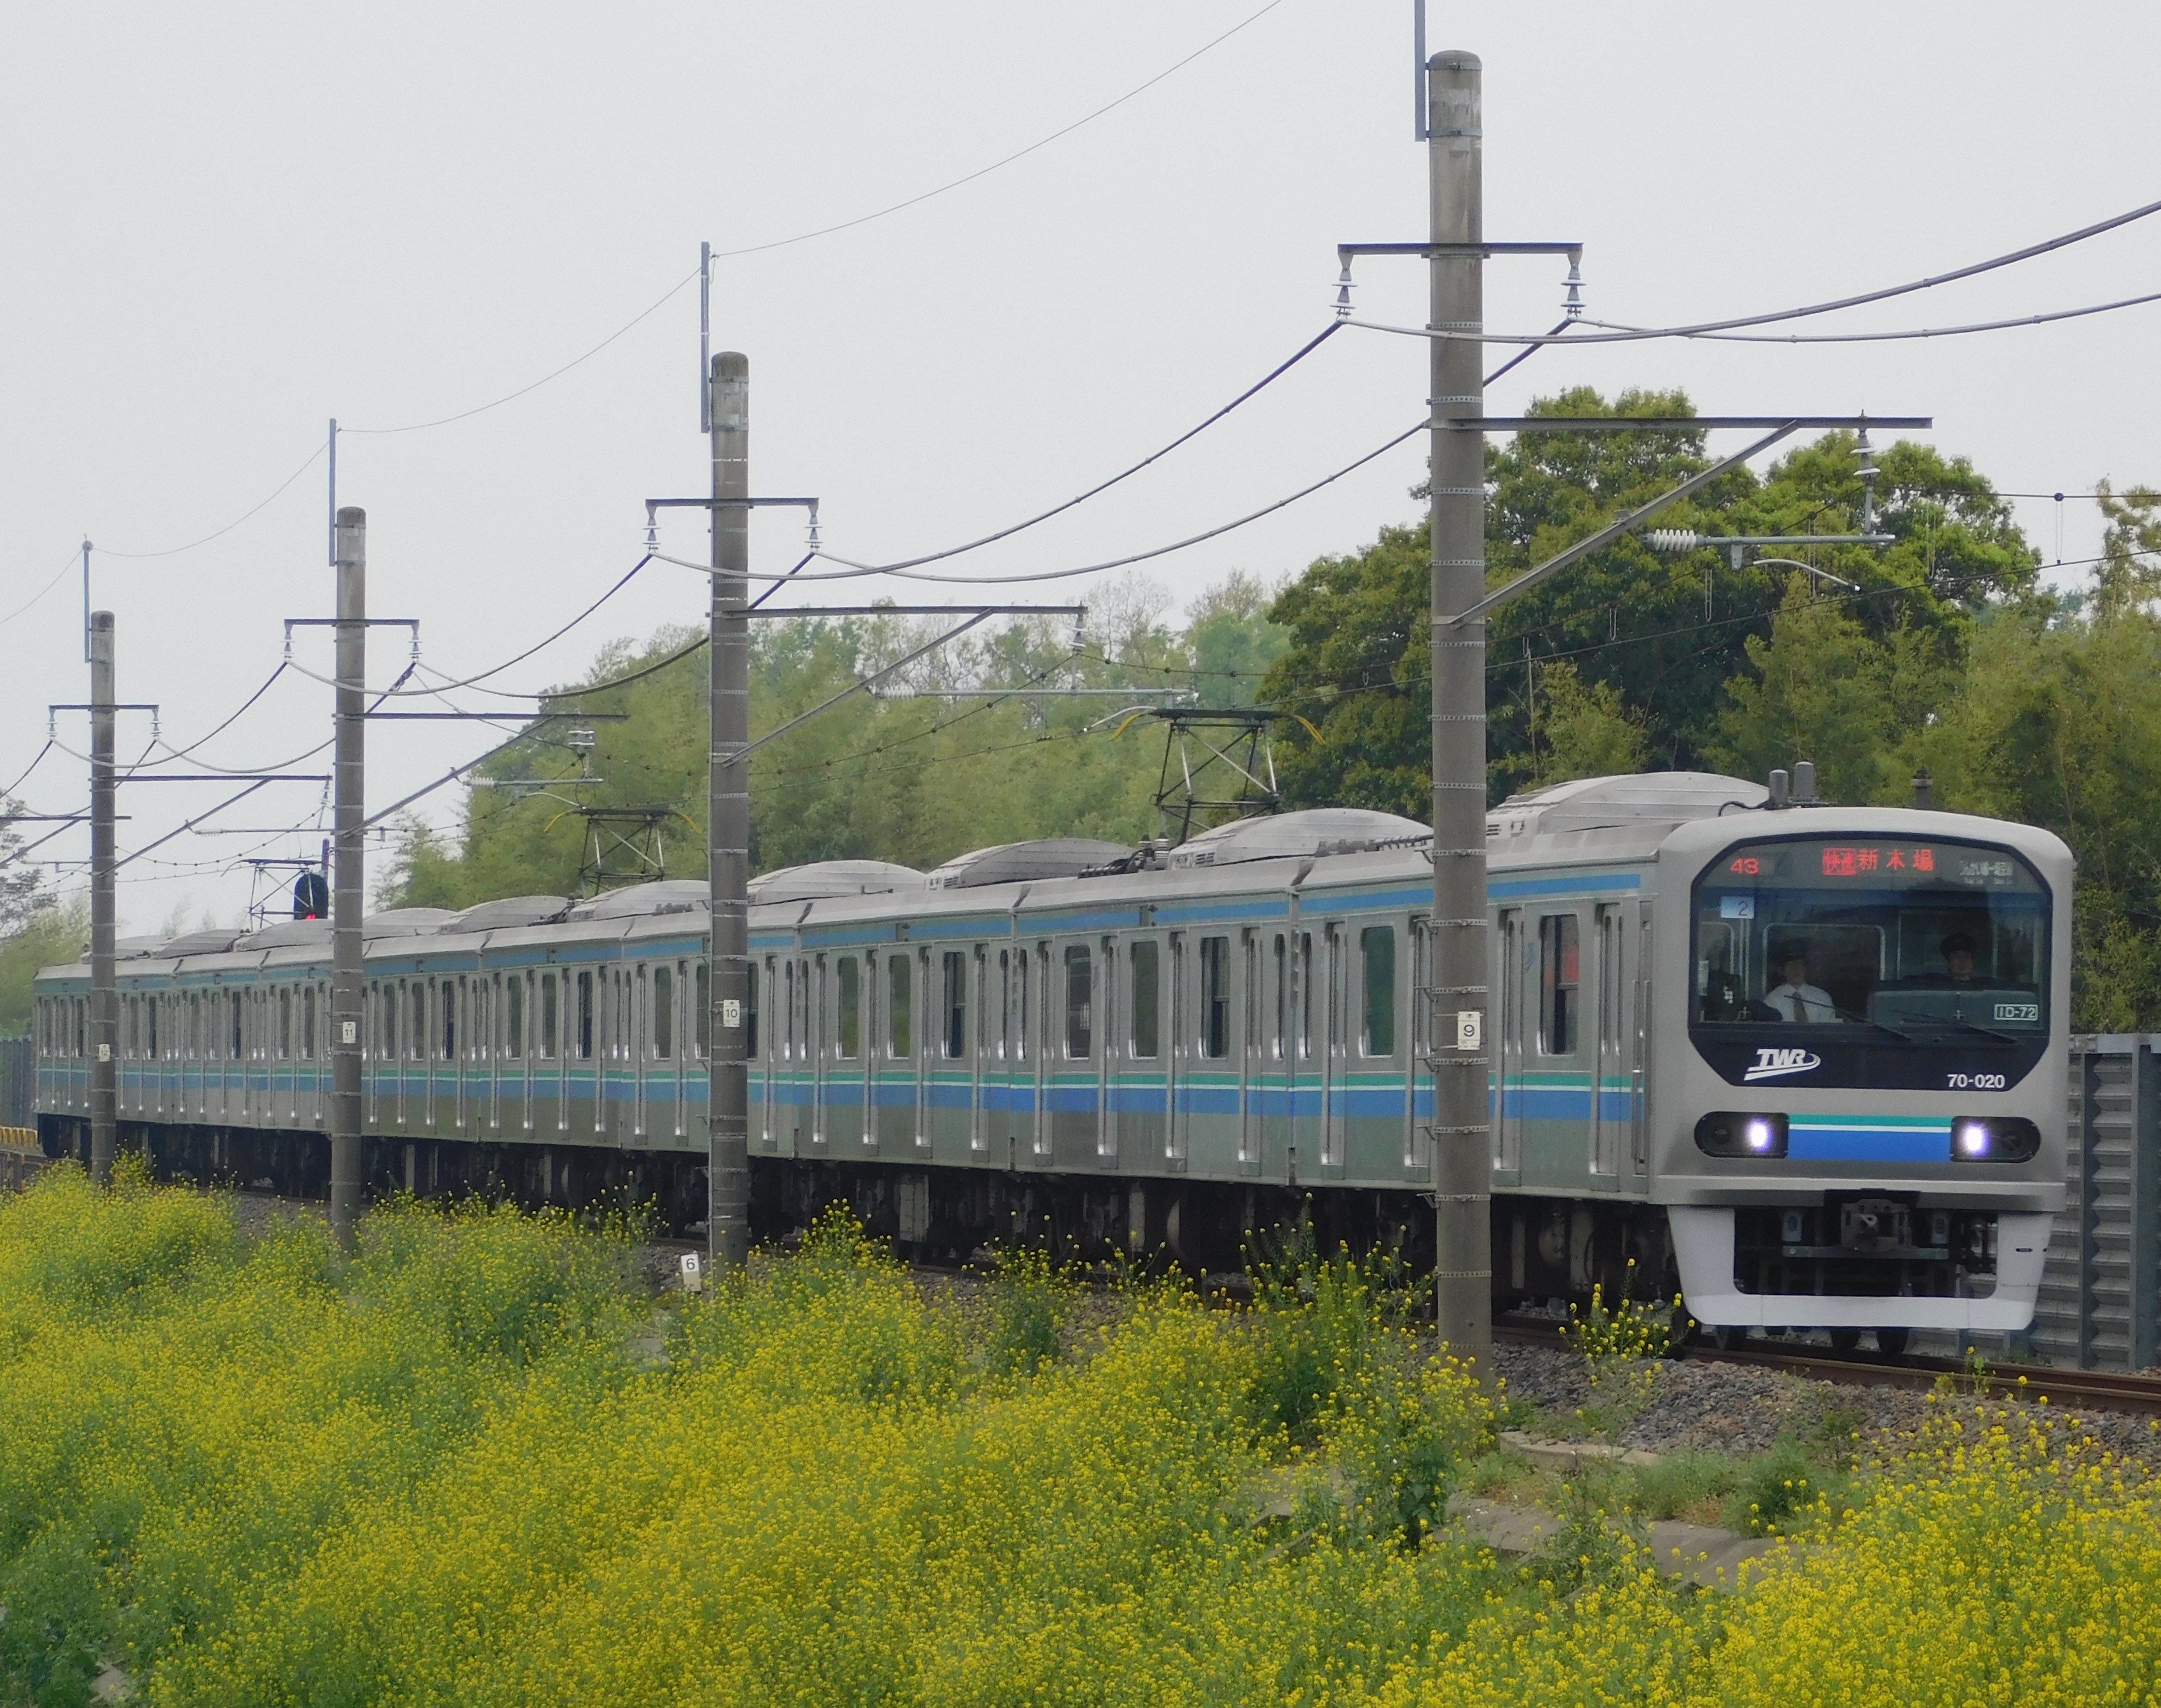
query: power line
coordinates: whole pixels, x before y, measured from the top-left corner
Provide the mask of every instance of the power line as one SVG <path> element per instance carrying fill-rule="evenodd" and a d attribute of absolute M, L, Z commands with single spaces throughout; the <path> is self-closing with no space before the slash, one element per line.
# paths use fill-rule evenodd
<path fill-rule="evenodd" d="M 1112 101 L 1022 148 L 956 179 L 868 213 L 794 236 L 713 253 L 714 260 L 764 253 L 813 240 L 867 224 L 950 192 L 1018 161 L 1080 128 L 1133 100 L 1239 34 L 1283 3 L 1283 0 L 1270 0 L 1259 9 L 1152 77 Z"/>
<path fill-rule="evenodd" d="M 2096 315 L 2161 300 L 2161 291 L 2097 305 L 1947 327 L 1841 334 L 1674 333 L 1627 327 L 1619 323 L 1592 320 L 1585 323 L 1645 337 L 1673 336 L 1700 341 L 1777 344 L 1851 344 L 1922 340 L 2011 330 Z"/>
<path fill-rule="evenodd" d="M 1824 302 L 1752 315 L 1673 327 L 1626 330 L 1571 336 L 1565 334 L 1517 335 L 1445 331 L 1428 328 L 1407 328 L 1355 320 L 1344 322 L 1355 326 L 1453 341 L 1535 345 L 1561 341 L 1591 343 L 1625 342 L 1652 338 L 1698 337 L 1766 324 L 1819 315 L 1923 290 L 1992 271 L 2066 247 L 2161 211 L 2161 201 L 2154 201 L 2059 236 L 1940 274 Z M 2111 307 L 2155 299 L 2147 297 L 2128 299 Z M 2078 312 L 2102 312 L 2103 307 Z"/>
<path fill-rule="evenodd" d="M 1034 516 L 967 543 L 879 566 L 878 572 L 893 573 L 961 555 L 1010 537 L 1073 508 L 1143 471 L 1216 424 L 1296 366 L 1340 329 L 1341 322 L 1332 322 L 1257 382 L 1164 446 L 1101 482 Z"/>
<path fill-rule="evenodd" d="M 319 445 L 269 495 L 230 523 L 211 533 L 182 545 L 151 551 L 128 552 L 99 546 L 96 550 L 103 555 L 137 560 L 160 558 L 185 553 L 212 542 L 237 529 L 272 503 L 304 475 L 324 454 L 325 447 Z"/>
<path fill-rule="evenodd" d="M 13 611 L 0 617 L 0 624 L 10 622 L 23 615 L 44 598 L 79 562 L 79 553 L 72 549 L 67 557 L 51 579 L 34 596 Z"/>
<path fill-rule="evenodd" d="M 460 680 L 445 680 L 435 689 L 404 691 L 423 694 L 472 686 L 520 663 L 548 647 L 588 619 L 625 586 L 654 558 L 648 552 L 603 593 L 568 622 L 537 643 L 497 665 Z M 537 698 L 540 695 L 506 694 L 503 690 L 484 690 L 481 691 L 517 698 Z"/>

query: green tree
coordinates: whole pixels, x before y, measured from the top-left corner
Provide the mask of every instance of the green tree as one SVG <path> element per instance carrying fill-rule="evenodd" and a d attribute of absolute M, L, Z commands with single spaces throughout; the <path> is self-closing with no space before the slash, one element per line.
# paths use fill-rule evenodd
<path fill-rule="evenodd" d="M 48 900 L 0 940 L 0 1035 L 20 1035 L 29 1030 L 34 997 L 33 982 L 38 971 L 44 966 L 73 962 L 86 952 L 91 932 L 87 897 L 78 896 L 65 902 Z"/>
<path fill-rule="evenodd" d="M 1534 710 L 1534 783 L 1541 786 L 1585 778 L 1636 773 L 1646 768 L 1648 755 L 1642 716 L 1624 708 L 1618 691 L 1610 682 L 1584 683 L 1574 665 L 1557 660 L 1540 672 Z"/>
<path fill-rule="evenodd" d="M 1631 535 L 1589 556 L 1496 612 L 1489 627 L 1489 774 L 1496 797 L 1547 776 L 1533 725 L 1537 685 L 1555 661 L 1569 664 L 1586 689 L 1610 689 L 1641 734 L 1646 763 L 1676 768 L 1709 766 L 1733 752 L 1729 685 L 1756 673 L 1750 643 L 1768 643 L 1786 591 L 1786 568 L 1745 560 L 1737 570 L 1723 547 L 1669 556 Z M 1388 529 L 1362 554 L 1320 559 L 1279 596 L 1272 613 L 1290 630 L 1290 645 L 1263 686 L 1267 699 L 1319 726 L 1318 742 L 1284 726 L 1278 763 L 1299 805 L 1336 801 L 1422 812 L 1427 789 L 1427 570 L 1424 529 Z M 1862 589 L 1848 614 L 1867 641 L 1891 653 L 1877 673 L 1898 696 L 1897 728 L 1923 723 L 1977 615 L 2032 586 L 2034 560 L 2001 500 L 1967 461 L 1901 443 L 1882 454 L 1877 526 L 1888 545 L 1790 548 Z M 1487 549 L 1491 584 L 1497 586 L 1707 465 L 1700 434 L 1683 430 L 1527 432 L 1488 453 Z M 1735 470 L 1660 517 L 1659 524 L 1711 535 L 1856 532 L 1864 492 L 1853 435 L 1831 433 L 1775 464 L 1763 478 Z M 1610 404 L 1586 388 L 1533 404 L 1531 414 L 1568 417 L 1690 415 L 1689 400 L 1677 393 L 1628 392 Z"/>

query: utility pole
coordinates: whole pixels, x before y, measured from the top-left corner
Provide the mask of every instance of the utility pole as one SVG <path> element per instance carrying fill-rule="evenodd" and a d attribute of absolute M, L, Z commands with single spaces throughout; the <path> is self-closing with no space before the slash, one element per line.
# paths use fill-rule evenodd
<path fill-rule="evenodd" d="M 100 611 L 88 615 L 86 647 L 91 668 L 91 915 L 90 1041 L 91 1170 L 100 1185 L 110 1181 L 116 1149 L 118 1035 L 115 962 L 117 844 L 116 825 L 114 617 L 111 612 Z"/>
<path fill-rule="evenodd" d="M 711 742 L 709 778 L 710 1039 L 708 1101 L 709 1159 L 708 1250 L 716 1272 L 742 1268 L 748 1256 L 747 1056 L 746 1022 L 748 1003 L 747 889 L 749 875 L 747 570 L 749 546 L 747 357 L 740 352 L 724 351 L 712 357 L 707 376 L 711 469 Z"/>
<path fill-rule="evenodd" d="M 1481 1380 L 1492 1377 L 1490 1192 L 1492 1166 L 1487 1016 L 1489 972 L 1487 909 L 1485 622 L 1457 620 L 1485 596 L 1483 430 L 1482 346 L 1472 337 L 1430 340 L 1431 484 L 1431 757 L 1433 798 L 1432 1023 L 1429 1031 L 1435 1105 L 1431 1148 L 1436 1213 L 1436 1304 L 1439 1334 L 1455 1356 L 1471 1363 Z M 1427 62 L 1430 211 L 1430 326 L 1440 332 L 1482 333 L 1481 61 L 1466 51 L 1443 51 Z"/>
<path fill-rule="evenodd" d="M 349 1251 L 362 1206 L 362 1106 L 364 872 L 366 590 L 364 509 L 349 506 L 336 512 L 334 564 L 336 570 L 334 814 L 331 857 L 333 973 L 331 990 L 329 1041 L 331 1070 L 330 1216 L 334 1236 Z"/>

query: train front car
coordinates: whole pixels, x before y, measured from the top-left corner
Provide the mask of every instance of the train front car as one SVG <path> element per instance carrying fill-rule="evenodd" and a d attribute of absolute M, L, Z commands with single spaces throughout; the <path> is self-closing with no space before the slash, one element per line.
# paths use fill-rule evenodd
<path fill-rule="evenodd" d="M 2072 856 L 2059 838 L 2028 826 L 1947 813 L 1813 807 L 1733 815 L 1681 826 L 1662 844 L 1651 1122 L 1654 1136 L 1653 1194 L 1667 1209 L 1687 1310 L 1705 1326 L 1826 1328 L 1841 1341 L 1869 1329 L 1892 1351 L 1914 1329 L 2017 1332 L 2033 1318 L 2053 1216 L 2065 1204 Z"/>

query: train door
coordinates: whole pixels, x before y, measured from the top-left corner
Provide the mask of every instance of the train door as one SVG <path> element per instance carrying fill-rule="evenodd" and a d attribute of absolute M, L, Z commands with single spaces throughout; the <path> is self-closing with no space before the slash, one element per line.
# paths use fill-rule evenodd
<path fill-rule="evenodd" d="M 1540 1184 L 1565 1184 L 1580 1180 L 1592 1138 L 1597 1106 L 1595 1051 L 1586 1051 L 1583 1032 L 1580 921 L 1572 911 L 1542 914 L 1538 919 L 1538 1010 L 1536 1028 L 1537 1084 L 1525 1086 L 1526 1121 L 1536 1120 L 1528 1148 L 1532 1169 Z"/>
<path fill-rule="evenodd" d="M 1633 1042 L 1629 1069 L 1630 1094 L 1629 1099 L 1631 1176 L 1639 1183 L 1648 1176 L 1648 1127 L 1647 1095 L 1647 1069 L 1650 1049 L 1653 903 L 1647 900 L 1637 903 L 1635 956 L 1631 982 L 1630 1028 Z"/>
<path fill-rule="evenodd" d="M 1320 1165 L 1338 1169 L 1345 1163 L 1346 1078 L 1351 1042 L 1346 1012 L 1346 986 L 1348 957 L 1346 927 L 1332 921 L 1326 926 L 1321 947 L 1323 963 L 1320 971 L 1324 1009 L 1321 1103 Z"/>
<path fill-rule="evenodd" d="M 1626 977 L 1627 940 L 1622 904 L 1606 902 L 1594 907 L 1593 918 L 1596 945 L 1595 975 L 1595 1042 L 1592 1065 L 1592 1141 L 1590 1169 L 1596 1183 L 1617 1185 L 1627 1141 L 1629 1093 L 1630 1006 Z"/>
<path fill-rule="evenodd" d="M 1117 1112 L 1122 1139 L 1133 1138 L 1124 1153 L 1137 1162 L 1161 1143 L 1157 1124 L 1160 1091 L 1148 1081 L 1164 1069 L 1162 953 L 1159 940 L 1152 936 L 1133 939 L 1128 948 L 1123 984 L 1126 993 L 1122 1055 L 1130 1078 Z M 1167 1124 L 1169 1112 L 1163 1107 L 1160 1118 Z"/>
<path fill-rule="evenodd" d="M 1497 944 L 1494 1023 L 1497 1031 L 1494 1168 L 1505 1184 L 1514 1184 L 1520 1177 L 1523 1144 L 1525 1060 L 1526 974 L 1529 955 L 1524 914 L 1520 907 L 1502 910 Z"/>
<path fill-rule="evenodd" d="M 1428 918 L 1414 914 L 1409 922 L 1409 957 L 1407 977 L 1410 1034 L 1404 1060 L 1404 1169 L 1407 1180 L 1420 1183 L 1431 1178 L 1431 1152 L 1429 1129 L 1430 1117 L 1422 1119 L 1419 1104 L 1432 1053 L 1432 1027 L 1435 1016 L 1432 996 L 1432 935 Z"/>
<path fill-rule="evenodd" d="M 988 1110 L 989 1075 L 994 1070 L 991 1057 L 997 1039 L 999 1022 L 992 1005 L 993 992 L 989 978 L 988 950 L 984 945 L 974 945 L 969 959 L 976 1023 L 970 1057 L 970 1082 L 969 1147 L 971 1156 L 987 1152 L 989 1144 Z"/>
<path fill-rule="evenodd" d="M 1094 993 L 1096 1023 L 1093 1027 L 1096 1073 L 1096 1127 L 1098 1154 L 1115 1164 L 1119 1158 L 1121 1136 L 1114 1108 L 1115 1066 L 1120 1039 L 1117 966 L 1114 939 L 1103 938 L 1099 944 L 1100 969 L 1097 988 Z"/>
<path fill-rule="evenodd" d="M 1181 1165 L 1190 1156 L 1190 1090 L 1189 1085 L 1192 1044 L 1190 1019 L 1192 999 L 1190 989 L 1189 940 L 1187 933 L 1174 931 L 1169 934 L 1170 966 L 1169 982 L 1169 1039 L 1164 1058 L 1166 1091 L 1166 1117 L 1165 1161 Z"/>
<path fill-rule="evenodd" d="M 1242 1174 L 1258 1174 L 1262 1152 L 1262 1076 L 1265 1070 L 1263 979 L 1264 966 L 1259 932 L 1248 926 L 1241 933 L 1242 1024 L 1239 1029 L 1242 1046 L 1239 1051 L 1237 1160 Z"/>
<path fill-rule="evenodd" d="M 1030 1034 L 1034 1060 L 1032 1127 L 1034 1154 L 1046 1165 L 1053 1160 L 1054 1138 L 1049 1107 L 1049 1077 L 1054 1044 L 1052 997 L 1051 945 L 1039 940 L 1034 947 L 1026 966 L 1028 988 L 1033 992 L 1034 1020 Z M 1026 1004 L 1030 997 L 1023 994 L 1023 1023 L 1027 1022 Z"/>

